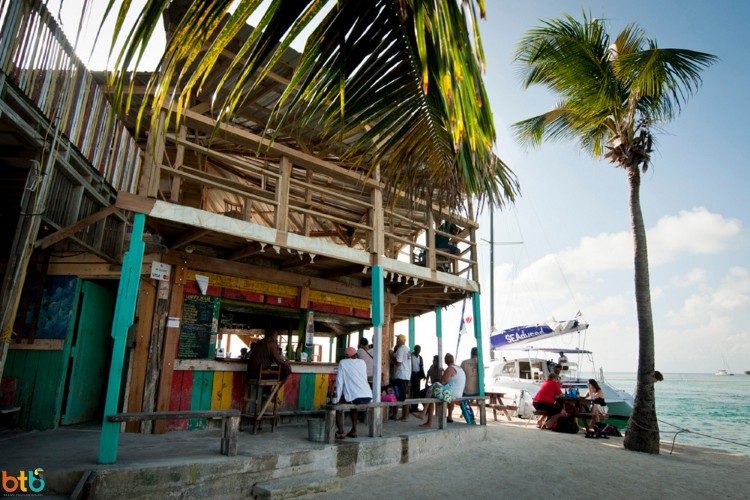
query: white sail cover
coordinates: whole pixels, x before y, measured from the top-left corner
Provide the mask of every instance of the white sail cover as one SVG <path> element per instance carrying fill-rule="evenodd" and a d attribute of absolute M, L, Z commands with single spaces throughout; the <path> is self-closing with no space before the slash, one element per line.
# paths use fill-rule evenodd
<path fill-rule="evenodd" d="M 503 330 L 495 334 L 490 336 L 490 343 L 492 348 L 499 348 L 510 345 L 521 345 L 530 342 L 550 338 L 569 333 L 586 330 L 590 325 L 577 319 L 564 321 L 550 321 L 534 325 L 519 326 Z"/>

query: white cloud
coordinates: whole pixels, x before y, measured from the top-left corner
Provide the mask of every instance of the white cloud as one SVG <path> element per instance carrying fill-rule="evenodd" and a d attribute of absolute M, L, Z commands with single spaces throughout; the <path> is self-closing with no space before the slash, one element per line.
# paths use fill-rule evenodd
<path fill-rule="evenodd" d="M 726 249 L 730 241 L 739 234 L 742 224 L 738 219 L 728 219 L 719 214 L 709 212 L 705 207 L 696 207 L 689 211 L 680 211 L 678 215 L 662 217 L 648 233 L 649 245 L 649 259 L 651 264 L 657 265 L 672 261 L 679 253 L 702 254 L 716 254 Z"/>
<path fill-rule="evenodd" d="M 737 310 L 750 303 L 750 273 L 747 268 L 732 267 L 717 288 L 705 287 L 697 293 L 693 293 L 685 299 L 680 309 L 667 312 L 667 319 L 671 325 L 705 324 L 711 319 L 725 316 L 732 312 Z"/>
<path fill-rule="evenodd" d="M 672 281 L 675 286 L 682 288 L 702 283 L 706 281 L 706 270 L 699 268 L 694 268 L 689 271 L 683 275 L 674 277 Z"/>
<path fill-rule="evenodd" d="M 599 302 L 592 305 L 590 311 L 598 316 L 611 318 L 614 317 L 618 317 L 633 313 L 635 310 L 634 298 L 632 294 L 628 295 L 622 294 L 623 295 L 609 296 Z"/>

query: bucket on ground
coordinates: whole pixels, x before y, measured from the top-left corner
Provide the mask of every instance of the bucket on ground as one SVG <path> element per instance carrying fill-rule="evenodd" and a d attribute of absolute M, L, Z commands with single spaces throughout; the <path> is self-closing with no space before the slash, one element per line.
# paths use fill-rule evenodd
<path fill-rule="evenodd" d="M 308 438 L 310 441 L 323 443 L 325 440 L 325 420 L 321 419 L 307 419 L 308 427 Z"/>

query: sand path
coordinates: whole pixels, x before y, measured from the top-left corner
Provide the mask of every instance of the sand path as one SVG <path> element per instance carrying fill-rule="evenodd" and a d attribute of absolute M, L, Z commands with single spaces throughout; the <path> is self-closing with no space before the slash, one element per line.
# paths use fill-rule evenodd
<path fill-rule="evenodd" d="M 582 434 L 568 435 L 539 430 L 532 425 L 527 427 L 493 422 L 489 427 L 488 439 L 467 449 L 446 450 L 441 456 L 342 479 L 342 489 L 314 498 L 378 498 L 382 499 L 457 498 L 493 498 L 533 499 L 558 497 L 567 498 L 596 499 L 733 498 L 750 498 L 750 456 L 720 452 L 677 444 L 670 456 L 671 443 L 664 443 L 661 456 L 631 452 L 622 448 L 622 438 L 586 439 Z"/>

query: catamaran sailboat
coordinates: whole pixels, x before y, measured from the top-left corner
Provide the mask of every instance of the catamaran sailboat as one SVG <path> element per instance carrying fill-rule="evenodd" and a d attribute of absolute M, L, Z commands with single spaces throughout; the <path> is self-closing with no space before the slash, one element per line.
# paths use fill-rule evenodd
<path fill-rule="evenodd" d="M 593 367 L 593 355 L 591 351 L 578 349 L 528 346 L 529 342 L 585 330 L 590 326 L 579 319 L 561 322 L 553 321 L 536 325 L 516 327 L 504 330 L 490 337 L 491 348 L 496 352 L 501 351 L 502 356 L 498 355 L 487 371 L 485 386 L 488 391 L 504 393 L 506 404 L 512 401 L 517 408 L 516 415 L 521 418 L 532 418 L 534 411 L 532 399 L 541 384 L 553 370 L 557 363 L 562 365 L 562 383 L 564 389 L 575 388 L 581 395 L 586 393 L 588 379 L 579 377 L 579 363 L 587 358 Z M 633 397 L 625 391 L 615 388 L 604 380 L 603 373 L 600 369 L 597 379 L 607 401 L 611 423 L 622 427 L 631 415 L 633 406 Z M 557 361 L 553 361 L 554 356 L 558 356 Z"/>

